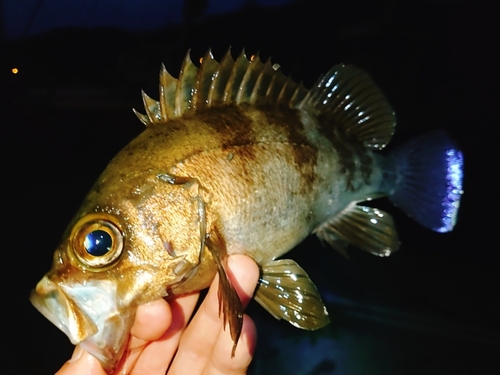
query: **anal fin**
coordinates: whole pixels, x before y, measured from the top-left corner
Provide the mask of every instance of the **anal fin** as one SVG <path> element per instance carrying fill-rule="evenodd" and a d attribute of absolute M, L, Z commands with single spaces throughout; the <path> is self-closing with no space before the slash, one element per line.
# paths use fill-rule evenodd
<path fill-rule="evenodd" d="M 346 258 L 349 258 L 347 251 L 347 247 L 349 246 L 349 242 L 335 234 L 334 232 L 330 231 L 329 231 L 327 236 L 325 235 L 321 235 L 323 236 L 318 235 L 318 237 L 323 245 L 325 245 L 325 242 L 333 248 L 339 253 Z M 317 235 L 320 232 L 316 232 Z"/>
<path fill-rule="evenodd" d="M 375 208 L 357 205 L 353 203 L 338 215 L 329 221 L 321 225 L 315 232 L 321 240 L 326 242 L 345 255 L 345 244 L 349 243 L 361 249 L 378 256 L 389 256 L 391 253 L 399 248 L 399 242 L 396 230 L 391 216 L 385 212 Z"/>
<path fill-rule="evenodd" d="M 255 296 L 255 300 L 277 319 L 285 319 L 296 327 L 308 330 L 314 330 L 322 327 L 329 323 L 328 313 L 315 286 L 306 273 L 294 260 L 285 259 L 272 261 L 263 266 L 258 288 Z"/>
<path fill-rule="evenodd" d="M 219 298 L 219 317 L 222 312 L 223 320 L 223 326 L 225 330 L 227 322 L 229 324 L 230 334 L 234 344 L 232 350 L 231 356 L 234 357 L 237 344 L 242 330 L 243 320 L 243 307 L 240 299 L 236 291 L 232 285 L 227 275 L 227 250 L 223 239 L 215 232 L 208 235 L 205 243 L 212 255 L 216 263 L 218 271 L 219 277 L 218 300 Z"/>

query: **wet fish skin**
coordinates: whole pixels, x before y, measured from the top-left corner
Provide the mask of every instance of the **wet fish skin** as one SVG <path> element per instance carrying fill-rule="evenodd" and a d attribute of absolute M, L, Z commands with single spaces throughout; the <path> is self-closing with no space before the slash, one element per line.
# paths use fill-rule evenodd
<path fill-rule="evenodd" d="M 341 252 L 350 244 L 380 256 L 386 256 L 399 247 L 399 241 L 391 217 L 384 212 L 357 203 L 386 195 L 422 224 L 436 231 L 450 231 L 453 227 L 460 199 L 463 157 L 453 141 L 441 132 L 418 139 L 388 155 L 377 153 L 390 141 L 395 125 L 394 113 L 379 90 L 364 72 L 351 66 L 336 66 L 308 90 L 286 78 L 270 62 L 262 63 L 258 57 L 249 61 L 243 53 L 234 61 L 228 52 L 218 64 L 208 52 L 198 69 L 187 56 L 178 79 L 173 79 L 163 67 L 160 76 L 160 101 L 155 101 L 144 94 L 146 115 L 137 115 L 148 127 L 112 160 L 86 197 L 55 254 L 52 269 L 37 286 L 31 297 L 33 304 L 76 343 L 80 344 L 100 360 L 106 370 L 111 371 L 121 356 L 138 305 L 157 299 L 201 290 L 209 285 L 217 271 L 220 275 L 222 312 L 236 346 L 241 328 L 242 308 L 236 293 L 225 275 L 225 263 L 228 255 L 239 253 L 251 256 L 262 268 L 260 284 L 255 297 L 272 315 L 305 329 L 317 329 L 328 323 L 328 314 L 314 285 L 303 270 L 293 260 L 276 260 L 313 232 Z M 109 245 L 103 251 L 95 236 Z"/>

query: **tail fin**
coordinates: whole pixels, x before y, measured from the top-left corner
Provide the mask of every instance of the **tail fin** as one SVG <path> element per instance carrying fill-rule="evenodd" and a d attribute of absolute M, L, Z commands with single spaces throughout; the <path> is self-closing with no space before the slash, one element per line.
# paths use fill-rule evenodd
<path fill-rule="evenodd" d="M 463 155 L 454 142 L 447 135 L 444 131 L 435 131 L 418 137 L 398 147 L 392 154 L 397 166 L 397 178 L 396 185 L 389 199 L 411 217 L 424 226 L 438 232 L 447 232 L 452 230 L 456 221 L 456 217 L 462 193 L 463 165 Z"/>

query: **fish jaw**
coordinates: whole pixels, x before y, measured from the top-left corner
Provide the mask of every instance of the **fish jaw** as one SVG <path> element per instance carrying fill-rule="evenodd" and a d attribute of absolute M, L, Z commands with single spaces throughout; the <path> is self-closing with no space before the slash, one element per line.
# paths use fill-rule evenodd
<path fill-rule="evenodd" d="M 74 345 L 79 345 L 92 355 L 99 360 L 105 371 L 112 371 L 123 354 L 130 330 L 135 317 L 136 308 L 120 308 L 117 301 L 116 284 L 108 280 L 93 280 L 69 285 L 53 283 L 46 275 L 37 285 L 36 289 L 31 293 L 30 300 L 35 307 L 50 321 L 65 333 Z"/>

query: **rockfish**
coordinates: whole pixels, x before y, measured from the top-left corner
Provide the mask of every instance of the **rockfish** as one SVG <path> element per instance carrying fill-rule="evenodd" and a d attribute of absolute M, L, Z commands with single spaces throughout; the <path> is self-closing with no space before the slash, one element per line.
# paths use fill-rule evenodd
<path fill-rule="evenodd" d="M 278 259 L 312 233 L 344 254 L 349 244 L 379 256 L 388 256 L 400 246 L 392 218 L 380 209 L 364 206 L 362 202 L 385 196 L 421 224 L 437 232 L 448 232 L 454 227 L 462 191 L 463 155 L 443 131 L 423 135 L 386 154 L 379 153 L 391 139 L 395 128 L 395 114 L 382 93 L 364 71 L 350 65 L 336 65 L 309 90 L 283 75 L 278 65 L 262 61 L 257 55 L 248 60 L 243 51 L 235 61 L 229 52 L 217 63 L 209 50 L 198 68 L 187 55 L 176 80 L 161 66 L 158 102 L 143 93 L 146 114 L 135 113 L 147 127 L 111 161 L 84 200 L 55 253 L 52 268 L 42 279 L 30 299 L 37 309 L 69 336 L 72 344 L 79 344 L 98 359 L 107 371 L 111 371 L 122 356 L 137 306 L 160 298 L 180 295 L 204 289 L 219 271 L 221 310 L 236 346 L 242 325 L 242 305 L 225 272 L 227 256 L 236 253 L 248 255 L 260 265 L 262 275 L 254 298 L 274 316 L 302 329 L 315 330 L 329 323 L 328 313 L 314 285 L 302 268 L 291 259 Z"/>

